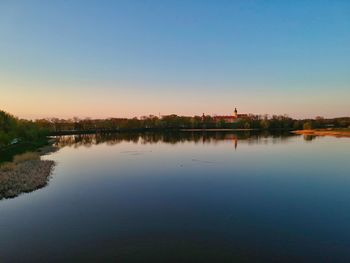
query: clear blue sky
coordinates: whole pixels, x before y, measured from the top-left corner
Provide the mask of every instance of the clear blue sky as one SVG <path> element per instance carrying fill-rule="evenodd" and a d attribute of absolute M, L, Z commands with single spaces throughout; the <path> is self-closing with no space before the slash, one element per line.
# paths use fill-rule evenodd
<path fill-rule="evenodd" d="M 88 117 L 133 116 L 174 113 L 188 115 L 205 113 L 230 114 L 236 105 L 240 112 L 263 114 L 288 114 L 293 117 L 313 117 L 319 115 L 329 117 L 350 115 L 350 1 L 312 1 L 308 0 L 284 1 L 232 1 L 179 0 L 175 1 L 126 0 L 122 1 L 32 1 L 1 0 L 0 8 L 0 108 L 20 116 L 30 118 L 55 116 L 62 117 Z"/>

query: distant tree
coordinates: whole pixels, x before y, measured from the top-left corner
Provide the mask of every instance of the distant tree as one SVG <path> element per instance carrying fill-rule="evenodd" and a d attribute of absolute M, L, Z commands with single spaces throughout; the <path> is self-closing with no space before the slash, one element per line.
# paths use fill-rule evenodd
<path fill-rule="evenodd" d="M 313 125 L 312 122 L 305 122 L 303 125 L 303 129 L 306 130 L 308 130 L 313 129 Z"/>
<path fill-rule="evenodd" d="M 266 130 L 270 128 L 270 122 L 266 119 L 264 119 L 260 121 L 260 125 L 261 129 L 262 129 Z"/>

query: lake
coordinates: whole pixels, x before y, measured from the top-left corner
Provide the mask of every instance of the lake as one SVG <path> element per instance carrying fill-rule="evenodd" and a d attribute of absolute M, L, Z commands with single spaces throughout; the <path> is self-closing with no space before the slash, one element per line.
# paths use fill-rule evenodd
<path fill-rule="evenodd" d="M 0 201 L 0 262 L 262 262 L 350 262 L 350 139 L 345 138 L 235 133 L 220 133 L 185 132 L 181 133 L 146 133 L 66 136 L 57 137 L 60 150 L 42 158 L 56 161 L 56 165 L 48 186 L 31 193 L 23 194 L 16 198 Z"/>

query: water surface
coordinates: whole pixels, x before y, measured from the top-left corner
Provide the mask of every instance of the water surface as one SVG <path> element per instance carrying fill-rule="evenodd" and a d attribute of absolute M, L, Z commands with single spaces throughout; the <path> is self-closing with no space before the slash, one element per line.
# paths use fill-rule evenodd
<path fill-rule="evenodd" d="M 44 158 L 55 160 L 57 164 L 48 186 L 40 190 L 11 199 L 0 201 L 0 262 L 232 262 L 350 262 L 350 256 L 350 140 L 346 138 L 289 136 L 274 136 L 222 133 L 203 134 L 199 133 L 149 134 L 126 134 L 67 136 L 60 137 L 58 144 L 62 149 Z"/>

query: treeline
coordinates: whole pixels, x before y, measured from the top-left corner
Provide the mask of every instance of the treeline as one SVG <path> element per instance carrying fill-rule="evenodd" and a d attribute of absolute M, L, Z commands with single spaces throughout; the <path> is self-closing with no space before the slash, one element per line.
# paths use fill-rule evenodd
<path fill-rule="evenodd" d="M 251 129 L 273 131 L 284 131 L 305 129 L 326 128 L 348 128 L 350 125 L 350 117 L 328 119 L 319 117 L 315 119 L 296 120 L 284 115 L 279 117 L 275 115 L 270 117 L 266 115 L 263 116 L 253 115 L 240 119 L 233 123 L 225 122 L 224 120 L 216 121 L 214 117 L 210 116 L 198 116 L 190 117 L 184 116 L 170 115 L 159 117 L 151 115 L 146 117 L 128 119 L 124 118 L 94 119 L 81 119 L 77 118 L 69 119 L 62 119 L 54 118 L 37 120 L 36 123 L 39 127 L 52 133 L 83 131 L 103 131 L 147 129 L 215 129 Z"/>
<path fill-rule="evenodd" d="M 195 116 L 191 117 L 174 115 L 170 115 L 159 117 L 151 115 L 146 117 L 128 119 L 124 118 L 94 119 L 78 119 L 80 118 L 64 119 L 53 118 L 45 119 L 41 119 L 34 121 L 19 119 L 4 111 L 0 111 L 0 147 L 7 145 L 19 140 L 28 141 L 34 141 L 43 138 L 47 135 L 53 134 L 81 132 L 117 131 L 128 130 L 162 130 L 166 129 L 170 130 L 185 129 L 250 129 L 270 131 L 285 131 L 305 129 L 330 128 L 350 128 L 350 117 L 327 119 L 320 117 L 313 119 L 307 119 L 301 120 L 293 119 L 285 115 L 281 116 L 254 115 L 250 115 L 245 118 L 240 119 L 233 123 L 226 122 L 223 120 L 217 121 L 213 116 Z"/>
<path fill-rule="evenodd" d="M 45 129 L 37 123 L 33 121 L 19 119 L 15 117 L 10 114 L 0 110 L 0 147 L 6 146 L 12 143 L 16 143 L 20 141 L 36 141 L 43 138 L 48 134 L 48 130 Z"/>

